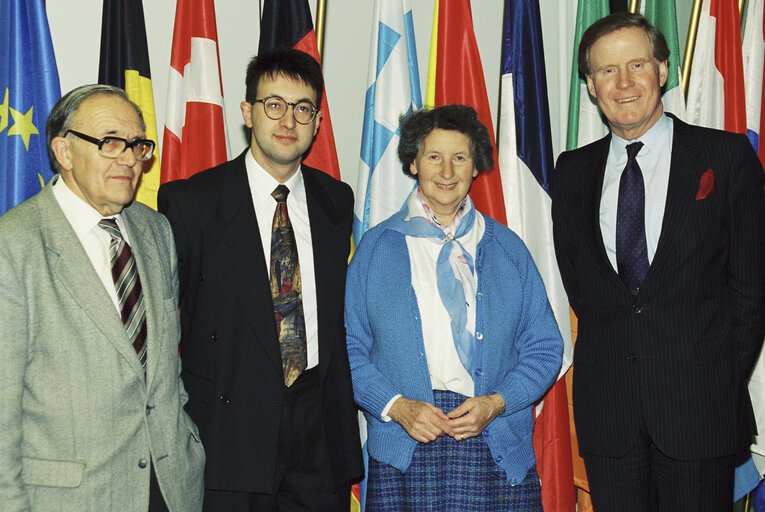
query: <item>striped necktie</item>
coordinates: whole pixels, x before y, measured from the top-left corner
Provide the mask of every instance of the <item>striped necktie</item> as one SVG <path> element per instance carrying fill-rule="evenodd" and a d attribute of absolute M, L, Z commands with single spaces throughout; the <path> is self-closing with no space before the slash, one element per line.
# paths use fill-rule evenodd
<path fill-rule="evenodd" d="M 147 332 L 144 298 L 136 263 L 129 245 L 125 241 L 114 218 L 100 220 L 98 226 L 110 235 L 109 256 L 112 274 L 121 313 L 121 318 L 126 329 L 128 336 L 145 371 L 146 367 L 147 346 L 146 342 Z"/>

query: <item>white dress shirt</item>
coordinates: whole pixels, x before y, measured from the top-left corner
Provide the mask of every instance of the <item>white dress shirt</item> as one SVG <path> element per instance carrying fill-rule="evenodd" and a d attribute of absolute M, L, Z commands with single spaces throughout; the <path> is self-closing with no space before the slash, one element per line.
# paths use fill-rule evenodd
<path fill-rule="evenodd" d="M 315 367 L 319 363 L 317 305 L 313 250 L 305 188 L 302 172 L 298 171 L 284 184 L 290 191 L 287 197 L 287 209 L 296 240 L 302 286 L 301 290 L 306 332 L 307 350 L 307 369 Z M 277 202 L 270 194 L 280 183 L 261 167 L 253 157 L 251 151 L 247 151 L 245 159 L 248 181 L 258 224 L 266 265 L 266 271 L 269 276 L 271 247 L 272 224 Z"/>
<path fill-rule="evenodd" d="M 667 195 L 673 136 L 673 120 L 663 114 L 655 125 L 637 140 L 629 141 L 612 134 L 605 172 L 600 207 L 600 225 L 604 243 L 608 257 L 614 269 L 618 271 L 616 256 L 616 226 L 620 177 L 627 163 L 626 145 L 638 140 L 644 144 L 636 158 L 642 173 L 645 189 L 645 224 L 648 262 L 652 262 L 660 236 Z"/>
<path fill-rule="evenodd" d="M 420 314 L 425 353 L 433 389 L 450 391 L 470 397 L 474 396 L 474 382 L 460 360 L 455 346 L 451 326 L 451 317 L 440 299 L 437 281 L 437 260 L 443 244 L 436 239 L 407 236 L 406 241 L 409 253 L 412 281 Z M 485 229 L 483 217 L 476 212 L 475 223 L 472 229 L 458 240 L 475 261 L 477 246 Z M 466 330 L 475 333 L 475 293 L 466 293 L 467 313 Z M 408 200 L 410 216 L 414 214 L 428 218 L 433 222 L 434 218 L 424 211 L 416 188 Z M 454 222 L 448 226 L 438 225 L 447 234 L 455 232 L 457 227 Z M 472 280 L 474 284 L 477 276 L 473 270 Z"/>
<path fill-rule="evenodd" d="M 111 242 L 111 236 L 104 230 L 98 226 L 99 221 L 105 218 L 114 218 L 126 243 L 130 245 L 129 233 L 119 214 L 113 216 L 103 217 L 100 213 L 74 193 L 58 175 L 53 186 L 53 193 L 67 220 L 72 227 L 119 314 L 122 315 L 111 271 L 111 263 L 109 257 L 109 246 Z"/>

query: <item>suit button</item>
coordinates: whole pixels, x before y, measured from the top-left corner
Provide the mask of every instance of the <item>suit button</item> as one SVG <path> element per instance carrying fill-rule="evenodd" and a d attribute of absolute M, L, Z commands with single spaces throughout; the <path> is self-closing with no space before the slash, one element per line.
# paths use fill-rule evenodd
<path fill-rule="evenodd" d="M 625 358 L 629 361 L 633 361 L 637 360 L 637 356 L 634 354 L 630 354 Z"/>
<path fill-rule="evenodd" d="M 205 279 L 205 275 L 204 273 L 200 273 L 199 279 L 201 280 L 199 281 L 204 281 Z"/>
<path fill-rule="evenodd" d="M 475 338 L 479 341 L 483 339 L 483 335 L 482 332 L 478 331 L 477 333 L 476 331 Z"/>
<path fill-rule="evenodd" d="M 228 405 L 230 402 L 229 398 L 225 395 L 221 395 L 223 396 L 220 396 L 220 402 L 225 405 Z"/>
<path fill-rule="evenodd" d="M 635 305 L 634 307 L 633 305 L 633 310 L 635 314 L 639 314 L 638 315 L 643 313 L 643 308 L 640 306 Z"/>
<path fill-rule="evenodd" d="M 154 407 L 155 406 L 146 405 L 146 414 L 147 416 L 150 415 L 151 411 Z"/>
<path fill-rule="evenodd" d="M 218 341 L 218 336 L 216 332 L 213 332 L 211 336 L 211 341 L 215 342 Z"/>
<path fill-rule="evenodd" d="M 147 467 L 148 465 L 148 463 L 146 459 L 142 458 L 138 461 L 138 466 L 143 469 Z"/>

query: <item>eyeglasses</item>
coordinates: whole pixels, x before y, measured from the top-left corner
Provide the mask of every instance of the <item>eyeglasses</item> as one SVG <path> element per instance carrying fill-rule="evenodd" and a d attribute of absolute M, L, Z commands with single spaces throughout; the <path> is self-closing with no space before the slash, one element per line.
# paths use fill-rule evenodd
<path fill-rule="evenodd" d="M 119 137 L 109 136 L 99 139 L 90 136 L 73 130 L 66 130 L 64 137 L 70 133 L 81 139 L 94 144 L 98 146 L 99 154 L 104 157 L 114 159 L 118 158 L 122 153 L 131 148 L 137 161 L 147 161 L 152 157 L 155 146 L 155 142 L 148 139 L 137 139 L 130 141 Z"/>
<path fill-rule="evenodd" d="M 259 102 L 263 104 L 265 114 L 272 120 L 279 120 L 283 118 L 287 112 L 289 106 L 293 106 L 293 117 L 297 123 L 305 125 L 310 123 L 314 120 L 319 109 L 309 101 L 289 102 L 278 96 L 273 96 L 262 99 L 256 99 L 253 103 Z"/>

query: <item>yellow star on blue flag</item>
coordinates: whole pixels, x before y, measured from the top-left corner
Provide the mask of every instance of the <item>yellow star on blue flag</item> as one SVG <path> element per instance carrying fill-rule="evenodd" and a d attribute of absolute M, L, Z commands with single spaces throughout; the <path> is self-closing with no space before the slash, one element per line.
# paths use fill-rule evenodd
<path fill-rule="evenodd" d="M 60 96 L 60 86 L 45 8 L 43 0 L 2 0 L 0 4 L 0 26 L 5 28 L 0 33 L 0 215 L 41 190 L 42 184 L 48 181 L 52 175 L 44 129 L 49 112 Z"/>

